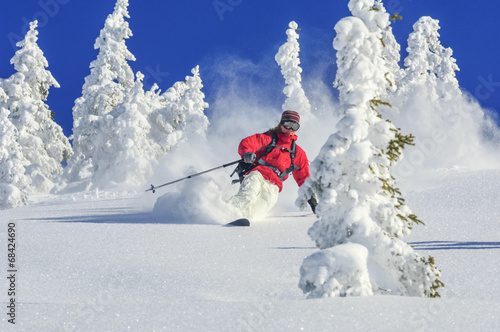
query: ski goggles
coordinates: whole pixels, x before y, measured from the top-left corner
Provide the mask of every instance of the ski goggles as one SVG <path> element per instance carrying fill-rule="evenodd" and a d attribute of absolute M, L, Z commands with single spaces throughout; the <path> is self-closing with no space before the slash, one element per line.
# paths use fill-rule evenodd
<path fill-rule="evenodd" d="M 290 130 L 290 129 L 294 131 L 298 131 L 300 127 L 300 124 L 296 122 L 292 121 L 282 121 L 281 124 L 285 129 Z"/>

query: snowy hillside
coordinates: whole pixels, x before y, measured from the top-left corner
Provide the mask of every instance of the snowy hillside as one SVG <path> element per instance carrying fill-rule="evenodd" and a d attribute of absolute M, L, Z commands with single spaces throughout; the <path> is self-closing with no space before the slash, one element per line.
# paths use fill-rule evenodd
<path fill-rule="evenodd" d="M 500 328 L 499 280 L 500 266 L 500 209 L 497 203 L 500 170 L 465 171 L 444 169 L 416 185 L 408 181 L 402 182 L 408 203 L 426 224 L 415 228 L 408 242 L 412 243 L 419 253 L 434 256 L 439 264 L 445 286 L 439 299 L 391 296 L 354 297 L 307 300 L 298 287 L 299 268 L 304 258 L 317 250 L 306 232 L 315 219 L 311 213 L 298 211 L 282 213 L 283 204 L 273 209 L 271 217 L 248 228 L 227 228 L 216 225 L 172 224 L 150 214 L 159 193 L 132 196 L 95 192 L 84 194 L 38 197 L 40 202 L 25 207 L 0 211 L 0 236 L 6 240 L 9 222 L 15 224 L 17 251 L 16 327 L 21 331 L 161 331 L 326 331 L 339 330 L 362 331 L 494 331 Z M 2 330 L 11 329 L 6 312 L 8 280 L 2 276 Z M 4 258 L 4 277 L 7 268 Z"/>
<path fill-rule="evenodd" d="M 403 61 L 391 27 L 392 19 L 379 0 L 350 0 L 348 6 L 352 14 L 335 24 L 336 76 L 333 85 L 314 73 L 303 73 L 299 62 L 298 23 L 290 22 L 273 65 L 281 68 L 282 79 L 252 79 L 271 70 L 265 59 L 260 64 L 226 55 L 208 60 L 162 94 L 156 85 L 144 91 L 144 74 L 134 73 L 128 62 L 134 59 L 124 43 L 132 35 L 128 25 L 128 0 L 117 0 L 114 13 L 108 16 L 94 47 L 100 50 L 73 109 L 74 131 L 71 153 L 66 137 L 40 157 L 38 145 L 59 136 L 45 101 L 52 79 L 39 89 L 37 80 L 23 81 L 31 72 L 0 80 L 0 232 L 3 253 L 3 274 L 0 289 L 3 310 L 0 330 L 45 331 L 433 331 L 500 331 L 499 238 L 500 131 L 494 117 L 461 87 L 454 74 L 458 69 L 452 50 L 440 44 L 437 19 L 421 17 L 408 39 L 408 55 Z M 280 108 L 300 110 L 302 117 L 298 144 L 307 154 L 312 174 L 300 189 L 289 179 L 269 217 L 252 221 L 251 227 L 221 227 L 233 219 L 227 200 L 237 192 L 238 185 L 231 185 L 232 166 L 158 189 L 156 193 L 144 192 L 152 182 L 155 186 L 238 160 L 238 144 L 243 138 L 276 126 L 280 118 Z M 37 47 L 34 21 L 20 54 L 32 50 L 40 61 L 33 72 L 45 72 L 46 62 Z M 46 121 L 54 130 L 32 134 L 28 129 Z M 318 201 L 316 219 L 305 202 L 314 194 Z M 200 72 L 206 79 L 211 108 L 206 101 Z M 42 110 L 46 120 L 36 120 L 31 111 Z"/>

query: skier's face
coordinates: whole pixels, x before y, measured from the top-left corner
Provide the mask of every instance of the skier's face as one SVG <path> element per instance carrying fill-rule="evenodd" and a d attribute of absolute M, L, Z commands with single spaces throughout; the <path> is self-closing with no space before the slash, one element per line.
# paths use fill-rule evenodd
<path fill-rule="evenodd" d="M 295 135 L 296 131 L 294 131 L 294 130 L 290 128 L 290 129 L 285 128 L 283 125 L 280 125 L 281 129 L 281 132 L 286 135 L 291 136 Z"/>

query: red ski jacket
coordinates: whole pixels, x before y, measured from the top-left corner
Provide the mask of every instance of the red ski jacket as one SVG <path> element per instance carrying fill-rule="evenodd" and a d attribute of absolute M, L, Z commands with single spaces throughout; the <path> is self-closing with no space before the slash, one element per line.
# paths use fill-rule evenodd
<path fill-rule="evenodd" d="M 257 162 L 266 149 L 261 149 L 271 144 L 272 138 L 271 134 L 256 134 L 245 138 L 241 141 L 237 152 L 242 156 L 247 152 L 252 152 L 257 154 Z M 309 176 L 309 163 L 305 152 L 296 144 L 296 155 L 293 163 L 299 167 L 292 172 L 293 177 L 300 187 Z M 271 165 L 278 168 L 281 173 L 291 166 L 290 152 L 275 148 L 261 158 Z M 263 165 L 259 165 L 250 171 L 259 171 L 265 179 L 278 186 L 281 193 L 284 184 L 275 172 L 269 167 Z M 290 150 L 292 141 L 296 141 L 298 137 L 296 135 L 290 136 L 284 134 L 278 130 L 277 134 L 278 140 L 276 145 Z M 288 174 L 284 179 L 285 181 L 288 177 Z"/>

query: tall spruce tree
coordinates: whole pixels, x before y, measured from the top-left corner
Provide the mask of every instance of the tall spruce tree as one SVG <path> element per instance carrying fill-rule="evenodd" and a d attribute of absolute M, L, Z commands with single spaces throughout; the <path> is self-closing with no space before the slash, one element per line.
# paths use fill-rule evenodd
<path fill-rule="evenodd" d="M 76 181 L 92 177 L 96 169 L 95 155 L 109 153 L 107 143 L 109 139 L 108 133 L 104 129 L 109 122 L 109 113 L 124 100 L 124 91 L 134 86 L 134 74 L 127 61 L 134 61 L 135 57 L 127 48 L 125 42 L 132 34 L 128 23 L 124 20 L 129 17 L 128 9 L 129 0 L 117 0 L 113 13 L 108 16 L 98 38 L 95 43 L 94 48 L 99 50 L 98 56 L 90 65 L 91 70 L 90 75 L 86 77 L 82 90 L 82 96 L 76 100 L 73 109 L 73 147 L 75 155 L 68 164 L 66 173 L 68 181 Z"/>
<path fill-rule="evenodd" d="M 117 184 L 134 186 L 145 182 L 151 175 L 157 160 L 178 143 L 192 134 L 204 137 L 209 121 L 202 111 L 209 105 L 204 102 L 204 96 L 198 67 L 194 68 L 192 77 L 186 77 L 186 81 L 177 83 L 162 96 L 158 90 L 158 86 L 154 85 L 150 91 L 145 92 L 142 81 L 144 76 L 138 72 L 134 82 L 134 74 L 127 61 L 132 61 L 136 58 L 128 51 L 125 42 L 132 34 L 125 19 L 129 17 L 127 9 L 129 0 L 117 0 L 113 13 L 106 20 L 105 25 L 95 43 L 95 48 L 100 50 L 96 60 L 91 63 L 91 73 L 85 80 L 82 96 L 76 100 L 73 110 L 74 119 L 73 134 L 74 158 L 69 162 L 66 174 L 68 181 L 77 183 L 71 189 L 109 188 Z"/>
<path fill-rule="evenodd" d="M 0 209 L 14 208 L 25 204 L 27 200 L 27 194 L 28 188 L 31 183 L 31 179 L 25 175 L 25 165 L 30 164 L 23 156 L 21 148 L 18 142 L 18 131 L 9 119 L 9 110 L 3 106 L 7 103 L 8 97 L 2 87 L 4 84 L 3 80 L 0 80 Z"/>
<path fill-rule="evenodd" d="M 424 84 L 433 86 L 436 92 L 436 97 L 444 99 L 454 98 L 461 94 L 458 81 L 456 78 L 456 73 L 459 69 L 454 58 L 452 56 L 453 52 L 451 48 L 446 48 L 441 45 L 439 38 L 439 21 L 427 16 L 423 16 L 413 26 L 414 31 L 409 35 L 408 42 L 408 55 L 404 61 L 406 67 L 405 74 L 405 83 L 408 85 L 415 85 Z M 437 81 L 441 81 L 441 85 L 437 86 Z"/>
<path fill-rule="evenodd" d="M 16 44 L 20 48 L 15 54 L 11 61 L 14 66 L 16 73 L 4 81 L 4 90 L 9 97 L 5 104 L 10 112 L 9 117 L 17 129 L 18 141 L 24 157 L 30 163 L 25 166 L 27 175 L 31 178 L 31 185 L 28 192 L 37 193 L 48 193 L 53 187 L 55 178 L 64 172 L 61 163 L 72 155 L 72 148 L 61 127 L 54 121 L 53 114 L 45 102 L 51 86 L 60 87 L 48 69 L 48 63 L 37 43 L 38 38 L 37 21 L 30 22 L 30 28 L 23 40 Z"/>
<path fill-rule="evenodd" d="M 364 2 L 350 2 L 348 6 L 353 16 L 357 17 L 363 20 L 363 21 L 371 31 L 380 30 L 380 40 L 383 46 L 381 56 L 385 63 L 386 69 L 385 77 L 388 82 L 386 88 L 393 93 L 399 85 L 403 75 L 403 70 L 399 67 L 400 55 L 400 46 L 397 42 L 392 32 L 391 21 L 396 22 L 397 19 L 402 19 L 402 17 L 395 13 L 389 17 L 387 12 L 383 4 L 382 0 L 374 0 L 376 1 Z M 365 9 L 370 6 L 370 11 Z"/>
<path fill-rule="evenodd" d="M 461 167 L 477 167 L 478 160 L 484 160 L 490 152 L 484 149 L 484 142 L 483 130 L 491 127 L 492 122 L 474 99 L 460 89 L 456 74 L 459 69 L 454 58 L 452 49 L 441 45 L 439 31 L 439 21 L 427 16 L 423 16 L 413 26 L 413 31 L 408 38 L 407 56 L 404 60 L 405 68 L 400 87 L 394 96 L 387 100 L 394 106 L 389 110 L 392 119 L 398 126 L 407 127 L 411 126 L 416 138 L 416 147 L 409 150 L 412 162 L 408 159 L 403 161 L 397 168 L 397 175 L 417 177 L 421 170 L 438 168 Z"/>
<path fill-rule="evenodd" d="M 109 138 L 106 143 L 107 151 L 97 150 L 94 156 L 96 171 L 94 175 L 94 185 L 103 188 L 120 184 L 121 186 L 126 185 L 131 188 L 143 185 L 153 174 L 153 168 L 156 163 L 160 147 L 155 141 L 150 139 L 149 134 L 152 128 L 147 118 L 151 112 L 151 104 L 143 88 L 144 75 L 138 71 L 134 86 L 124 92 L 124 100 L 109 113 L 105 127 Z"/>
<path fill-rule="evenodd" d="M 185 90 L 180 99 L 180 103 L 182 111 L 178 128 L 183 132 L 186 139 L 188 139 L 194 136 L 200 136 L 205 137 L 209 122 L 207 117 L 203 111 L 210 106 L 205 101 L 205 96 L 202 90 L 203 86 L 199 70 L 199 66 L 197 66 L 191 70 L 192 76 L 186 76 L 184 83 L 185 85 Z"/>
<path fill-rule="evenodd" d="M 286 99 L 282 106 L 282 110 L 292 110 L 296 111 L 301 115 L 301 119 L 307 122 L 312 115 L 310 102 L 306 96 L 301 84 L 302 76 L 301 78 L 302 70 L 300 63 L 299 55 L 300 47 L 298 41 L 299 37 L 298 30 L 298 24 L 293 21 L 289 23 L 289 28 L 286 32 L 287 36 L 287 42 L 282 45 L 275 56 L 275 60 L 281 68 L 281 72 L 285 80 L 286 87 L 283 89 Z"/>
<path fill-rule="evenodd" d="M 387 25 L 390 16 L 382 10 L 373 10 L 382 3 L 371 0 L 350 0 L 349 7 L 354 16 L 341 19 L 335 27 L 337 33 L 333 45 L 337 53 L 337 75 L 335 84 L 338 89 L 343 116 L 337 125 L 337 132 L 330 136 L 311 166 L 311 176 L 301 188 L 298 203 L 302 207 L 313 193 L 320 199 L 316 210 L 318 219 L 309 230 L 309 234 L 321 251 L 305 259 L 301 269 L 300 288 L 311 297 L 383 294 L 389 292 L 393 294 L 417 296 L 438 296 L 436 289 L 442 285 L 438 279 L 439 271 L 435 266 L 432 258 L 425 259 L 413 251 L 412 247 L 401 240 L 402 236 L 409 234 L 413 224 L 420 222 L 405 204 L 389 170 L 401 157 L 404 146 L 412 143 L 413 137 L 403 135 L 390 121 L 382 119 L 377 109 L 390 89 L 386 74 L 390 71 L 384 56 L 383 30 Z"/>

